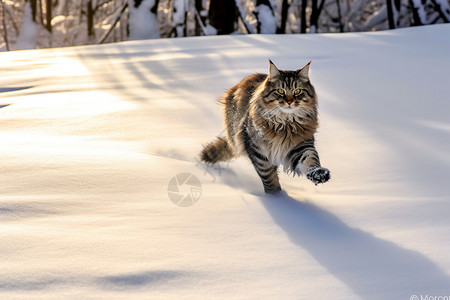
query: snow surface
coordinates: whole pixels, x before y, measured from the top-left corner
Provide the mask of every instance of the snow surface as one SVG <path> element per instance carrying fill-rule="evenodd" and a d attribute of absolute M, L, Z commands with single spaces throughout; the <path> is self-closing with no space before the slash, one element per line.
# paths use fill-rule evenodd
<path fill-rule="evenodd" d="M 450 296 L 450 157 L 449 84 L 450 56 L 450 25 L 436 25 L 381 32 L 308 35 L 256 35 L 138 41 L 107 45 L 1 53 L 0 122 L 0 270 L 0 299 L 6 299 L 322 299 L 409 299 L 411 295 Z M 264 196 L 260 181 L 247 159 L 239 159 L 219 169 L 206 170 L 196 159 L 201 147 L 222 132 L 221 107 L 214 101 L 225 90 L 247 75 L 268 70 L 267 58 L 271 58 L 281 69 L 297 69 L 312 59 L 311 78 L 319 94 L 321 124 L 316 139 L 323 166 L 331 170 L 331 182 L 316 187 L 304 177 L 281 176 L 281 183 L 287 194 L 277 197 Z M 179 173 L 191 173 L 201 181 L 201 196 L 192 207 L 178 207 L 169 200 L 168 184 Z"/>

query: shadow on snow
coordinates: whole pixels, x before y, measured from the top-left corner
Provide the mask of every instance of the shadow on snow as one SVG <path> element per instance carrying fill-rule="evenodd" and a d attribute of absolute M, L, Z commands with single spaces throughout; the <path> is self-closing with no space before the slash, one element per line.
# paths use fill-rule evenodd
<path fill-rule="evenodd" d="M 21 87 L 8 87 L 0 88 L 0 93 L 12 92 L 19 91 L 27 89 L 32 88 L 32 86 L 23 86 Z"/>
<path fill-rule="evenodd" d="M 260 197 L 263 204 L 273 219 L 287 234 L 293 243 L 308 251 L 314 258 L 318 262 L 332 274 L 364 299 L 406 299 L 412 295 L 433 293 L 443 295 L 449 293 L 450 280 L 449 276 L 427 257 L 417 252 L 403 248 L 391 242 L 378 238 L 367 232 L 350 227 L 333 214 L 309 202 L 300 202 L 284 193 L 279 196 L 264 196 Z"/>
<path fill-rule="evenodd" d="M 49 289 L 60 288 L 65 286 L 69 287 L 78 286 L 94 287 L 98 289 L 113 290 L 145 289 L 149 289 L 159 284 L 167 284 L 167 282 L 177 282 L 180 284 L 179 280 L 190 277 L 185 272 L 169 270 L 153 270 L 137 273 L 121 274 L 105 276 L 83 278 L 83 276 L 63 277 L 65 276 L 48 276 L 40 277 L 36 275 L 26 279 L 10 278 L 4 278 L 0 279 L 0 291 L 37 291 Z"/>

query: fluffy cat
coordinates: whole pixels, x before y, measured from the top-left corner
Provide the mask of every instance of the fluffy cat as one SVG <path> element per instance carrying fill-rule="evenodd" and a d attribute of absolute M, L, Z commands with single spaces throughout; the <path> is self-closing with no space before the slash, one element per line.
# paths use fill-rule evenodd
<path fill-rule="evenodd" d="M 314 135 L 318 126 L 317 97 L 315 90 L 311 83 L 308 75 L 310 63 L 297 71 L 289 71 L 279 70 L 270 60 L 269 74 L 254 74 L 244 79 L 239 83 L 227 91 L 220 101 L 225 107 L 226 136 L 218 138 L 205 146 L 199 155 L 202 161 L 213 164 L 221 161 L 225 161 L 241 155 L 248 156 L 262 181 L 266 193 L 275 194 L 281 191 L 278 175 L 278 166 L 282 165 L 286 172 L 299 175 L 303 174 L 315 184 L 327 182 L 330 178 L 330 173 L 328 169 L 321 167 L 318 154 L 314 146 Z"/>

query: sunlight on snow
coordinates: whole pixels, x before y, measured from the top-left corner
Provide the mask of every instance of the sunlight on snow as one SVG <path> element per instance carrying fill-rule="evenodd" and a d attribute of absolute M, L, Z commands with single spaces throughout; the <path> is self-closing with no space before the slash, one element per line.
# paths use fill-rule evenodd
<path fill-rule="evenodd" d="M 137 104 L 120 100 L 118 97 L 110 93 L 99 91 L 73 92 L 64 93 L 38 94 L 34 95 L 32 99 L 28 97 L 14 105 L 8 113 L 8 117 L 18 117 L 30 119 L 67 118 L 94 116 L 136 108 Z"/>
<path fill-rule="evenodd" d="M 73 136 L 65 136 L 35 133 L 13 132 L 4 132 L 0 134 L 0 140 L 5 141 L 2 146 L 2 152 L 6 155 L 12 155 L 16 156 L 26 155 L 31 153 L 36 160 L 37 156 L 48 157 L 53 157 L 54 162 L 65 157 L 83 157 L 83 159 L 92 158 L 98 159 L 98 157 L 112 159 L 116 158 L 121 159 L 132 156 L 140 156 L 141 154 L 135 152 L 130 143 L 125 143 L 118 141 L 103 141 L 93 137 Z"/>
<path fill-rule="evenodd" d="M 421 120 L 423 121 L 418 121 L 419 124 L 423 125 L 432 129 L 434 129 L 450 133 L 450 123 L 445 123 L 433 120 Z"/>

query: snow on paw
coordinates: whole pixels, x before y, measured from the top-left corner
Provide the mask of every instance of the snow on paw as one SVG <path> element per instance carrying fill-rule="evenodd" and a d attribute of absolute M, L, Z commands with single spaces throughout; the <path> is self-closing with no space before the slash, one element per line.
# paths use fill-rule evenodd
<path fill-rule="evenodd" d="M 320 167 L 310 167 L 306 173 L 306 177 L 310 180 L 316 185 L 320 183 L 324 183 L 328 181 L 331 177 L 330 175 L 330 171 L 326 168 Z"/>

